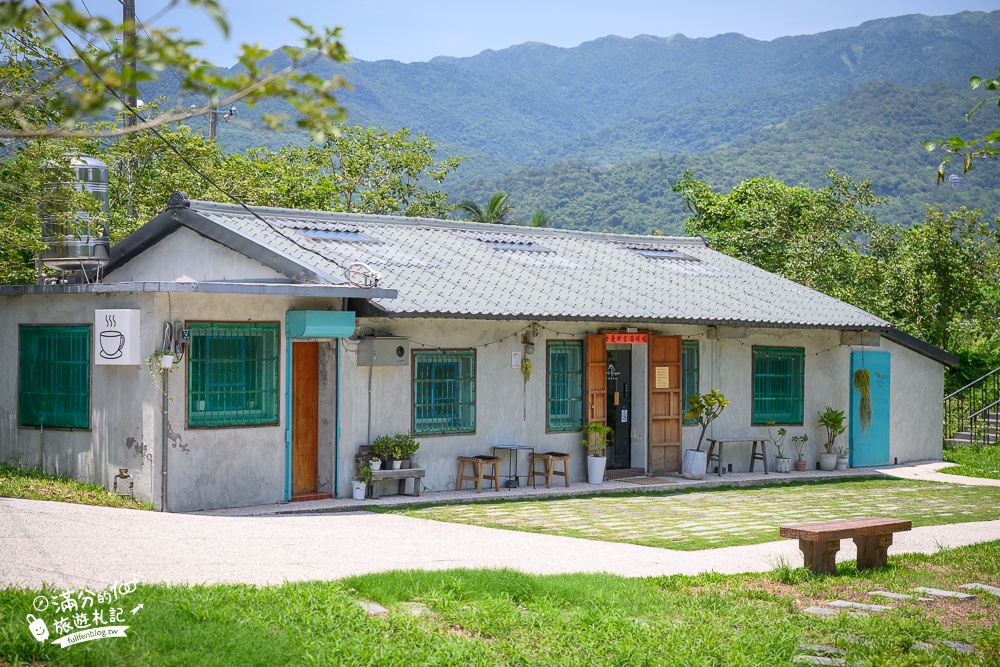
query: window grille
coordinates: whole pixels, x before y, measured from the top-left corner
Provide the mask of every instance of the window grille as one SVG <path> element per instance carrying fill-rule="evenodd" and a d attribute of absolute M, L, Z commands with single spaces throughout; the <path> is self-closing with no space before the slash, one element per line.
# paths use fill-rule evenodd
<path fill-rule="evenodd" d="M 457 351 L 414 351 L 413 407 L 414 433 L 419 434 L 475 433 L 475 376 L 476 358 L 474 350 Z"/>
<path fill-rule="evenodd" d="M 699 346 L 698 341 L 682 341 L 682 414 L 691 409 L 689 398 L 699 394 Z M 683 424 L 697 424 L 697 419 L 684 417 Z"/>
<path fill-rule="evenodd" d="M 547 430 L 554 431 L 580 430 L 583 420 L 583 397 L 582 342 L 549 342 L 548 347 L 547 373 L 548 379 Z"/>
<path fill-rule="evenodd" d="M 188 414 L 188 426 L 245 426 L 277 424 L 279 407 L 279 324 L 190 323 Z"/>
<path fill-rule="evenodd" d="M 90 404 L 90 369 L 91 339 L 89 326 L 33 326 L 21 325 L 19 335 L 19 381 L 18 418 L 20 426 L 33 426 L 47 428 L 89 428 Z"/>
<path fill-rule="evenodd" d="M 753 409 L 752 424 L 763 425 L 768 423 L 801 425 L 803 421 L 804 397 L 804 348 L 788 348 L 754 347 L 753 352 Z"/>

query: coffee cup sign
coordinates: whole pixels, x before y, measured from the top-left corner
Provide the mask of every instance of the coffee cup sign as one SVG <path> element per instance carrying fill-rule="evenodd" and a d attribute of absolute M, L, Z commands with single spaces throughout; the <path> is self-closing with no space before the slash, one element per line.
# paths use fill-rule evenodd
<path fill-rule="evenodd" d="M 140 313 L 139 309 L 115 309 L 113 310 L 95 310 L 94 361 L 95 365 L 137 365 L 141 364 L 139 331 Z"/>

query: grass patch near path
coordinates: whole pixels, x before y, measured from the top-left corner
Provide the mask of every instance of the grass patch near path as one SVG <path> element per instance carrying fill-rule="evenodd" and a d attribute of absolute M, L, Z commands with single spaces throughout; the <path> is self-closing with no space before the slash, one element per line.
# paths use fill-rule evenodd
<path fill-rule="evenodd" d="M 880 615 L 815 617 L 801 613 L 803 607 L 836 599 L 870 601 L 866 592 L 876 589 L 907 593 L 918 585 L 950 589 L 971 581 L 1000 585 L 1000 541 L 937 553 L 891 557 L 889 567 L 860 574 L 847 562 L 831 577 L 785 567 L 766 574 L 678 576 L 633 579 L 599 574 L 536 576 L 505 570 L 401 571 L 361 576 L 334 582 L 293 583 L 261 588 L 246 585 L 188 586 L 141 586 L 127 597 L 126 610 L 141 601 L 144 607 L 128 619 L 128 637 L 97 640 L 64 648 L 34 641 L 25 619 L 39 590 L 0 589 L 0 664 L 105 665 L 241 665 L 606 665 L 791 665 L 802 644 L 820 644 L 844 649 L 848 665 L 948 665 L 981 666 L 1000 664 L 1000 599 L 984 594 L 973 602 L 905 602 Z M 357 603 L 372 600 L 390 609 L 386 616 L 369 617 Z M 940 642 L 953 639 L 974 645 L 976 653 L 964 656 Z M 55 616 L 37 613 L 52 627 Z M 933 645 L 919 649 L 917 641 Z"/>
<path fill-rule="evenodd" d="M 152 502 L 135 500 L 110 492 L 102 486 L 47 474 L 37 469 L 28 469 L 0 464 L 0 497 L 4 497 L 65 502 L 78 504 L 137 509 L 151 510 L 155 507 Z"/>
<path fill-rule="evenodd" d="M 691 491 L 683 493 L 659 492 L 610 496 L 597 496 L 498 503 L 470 503 L 395 509 L 412 517 L 596 540 L 622 542 L 679 550 L 693 550 L 779 541 L 778 529 L 781 525 L 864 516 L 886 516 L 911 520 L 915 526 L 923 526 L 1000 519 L 1000 487 L 973 487 L 883 478 L 855 481 Z"/>
<path fill-rule="evenodd" d="M 985 446 L 981 445 L 951 447 L 944 449 L 943 456 L 945 461 L 957 464 L 940 470 L 942 473 L 974 477 L 1000 479 L 1000 445 Z"/>

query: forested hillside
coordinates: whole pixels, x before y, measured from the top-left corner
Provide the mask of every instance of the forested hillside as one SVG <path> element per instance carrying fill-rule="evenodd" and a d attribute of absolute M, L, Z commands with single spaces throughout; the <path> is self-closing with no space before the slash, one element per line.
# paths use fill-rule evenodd
<path fill-rule="evenodd" d="M 998 182 L 988 166 L 974 170 L 961 190 L 933 186 L 934 157 L 923 154 L 921 141 L 978 129 L 965 127 L 964 115 L 980 98 L 967 87 L 969 75 L 993 75 L 1000 60 L 1000 10 L 931 17 L 916 15 L 871 21 L 853 28 L 761 42 L 734 33 L 701 39 L 643 36 L 630 39 L 610 36 L 565 49 L 532 42 L 467 58 L 440 57 L 424 63 L 356 62 L 341 66 L 322 61 L 313 68 L 320 75 L 342 74 L 354 88 L 339 95 L 349 114 L 348 123 L 425 132 L 437 145 L 439 158 L 454 155 L 467 158 L 442 186 L 454 202 L 470 197 L 482 202 L 497 189 L 509 191 L 521 219 L 540 208 L 550 212 L 555 225 L 588 229 L 679 232 L 687 211 L 669 187 L 685 170 L 725 188 L 757 175 L 771 175 L 791 183 L 821 184 L 823 173 L 833 168 L 856 179 L 871 179 L 876 192 L 893 198 L 878 216 L 903 224 L 922 217 L 925 203 L 996 207 Z M 222 145 L 234 151 L 257 146 L 306 145 L 306 137 L 292 133 L 279 135 L 228 125 L 219 130 Z M 238 112 L 241 120 L 252 120 L 277 106 L 268 103 Z M 985 108 L 976 122 L 996 124 Z"/>

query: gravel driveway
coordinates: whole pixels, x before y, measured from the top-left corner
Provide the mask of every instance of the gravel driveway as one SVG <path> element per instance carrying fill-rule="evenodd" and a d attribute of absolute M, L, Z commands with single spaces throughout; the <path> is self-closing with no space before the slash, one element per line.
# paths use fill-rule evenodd
<path fill-rule="evenodd" d="M 770 570 L 782 559 L 794 565 L 802 563 L 795 541 L 787 541 L 682 553 L 651 547 L 509 531 L 374 513 L 255 517 L 234 517 L 159 513 L 27 500 L 0 498 L 0 585 L 35 587 L 48 583 L 60 588 L 101 587 L 135 577 L 144 582 L 197 583 L 237 582 L 271 584 L 297 580 L 334 579 L 357 574 L 398 569 L 509 568 L 537 574 L 604 571 L 629 576 L 644 576 L 711 571 L 729 573 Z M 1000 520 L 921 528 L 897 535 L 889 553 L 907 552 L 933 553 L 940 548 L 1000 539 Z M 854 559 L 853 542 L 844 540 L 840 559 Z"/>

